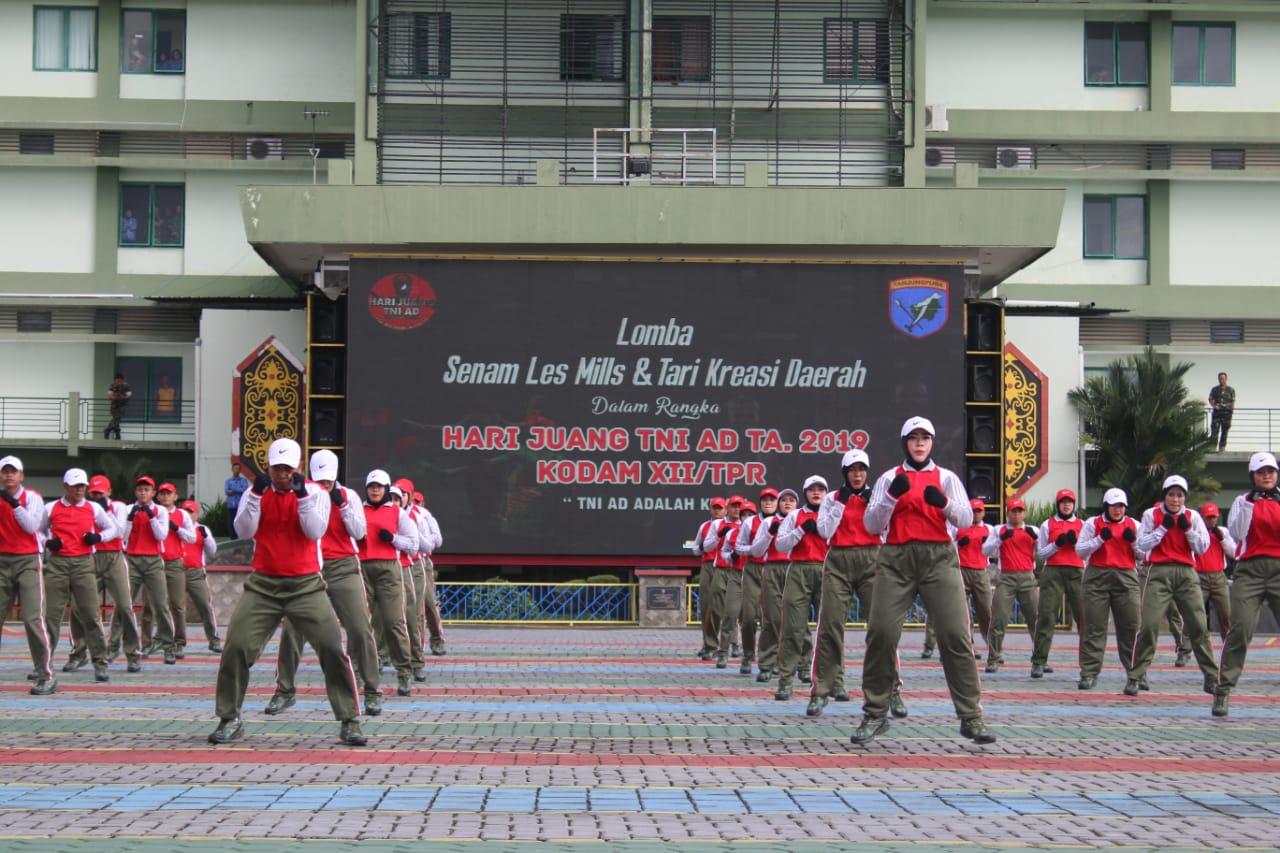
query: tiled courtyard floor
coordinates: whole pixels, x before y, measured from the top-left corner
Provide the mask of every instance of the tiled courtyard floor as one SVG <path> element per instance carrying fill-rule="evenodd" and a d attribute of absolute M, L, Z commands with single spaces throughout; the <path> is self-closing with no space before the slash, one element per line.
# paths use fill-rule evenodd
<path fill-rule="evenodd" d="M 447 628 L 448 655 L 428 661 L 429 680 L 408 699 L 387 695 L 383 716 L 363 721 L 371 745 L 357 750 L 340 745 L 314 658 L 305 658 L 297 705 L 275 718 L 261 712 L 272 691 L 274 643 L 259 665 L 244 710 L 248 736 L 232 746 L 209 747 L 217 659 L 199 644 L 175 667 L 149 657 L 138 675 L 113 664 L 110 684 L 94 684 L 91 667 L 62 675 L 56 696 L 28 696 L 30 663 L 20 625 L 7 625 L 0 651 L 0 849 L 48 853 L 150 853 L 400 851 L 424 846 L 467 851 L 799 851 L 809 849 L 927 853 L 948 850 L 1273 850 L 1280 846 L 1280 638 L 1257 637 L 1227 719 L 1212 719 L 1197 668 L 1175 668 L 1167 635 L 1151 672 L 1152 692 L 1126 698 L 1112 650 L 1097 691 L 1077 691 L 1076 638 L 1059 635 L 1051 660 L 1055 672 L 1036 682 L 1029 678 L 1029 639 L 1010 632 L 1000 673 L 983 676 L 984 707 L 998 743 L 980 747 L 960 738 L 938 660 L 920 660 L 920 632 L 904 633 L 901 669 L 911 715 L 869 746 L 848 742 L 860 715 L 861 633 L 850 632 L 847 680 L 854 701 L 831 704 L 821 718 L 805 717 L 806 689 L 789 702 L 774 701 L 772 685 L 694 659 L 698 631 L 624 628 Z"/>

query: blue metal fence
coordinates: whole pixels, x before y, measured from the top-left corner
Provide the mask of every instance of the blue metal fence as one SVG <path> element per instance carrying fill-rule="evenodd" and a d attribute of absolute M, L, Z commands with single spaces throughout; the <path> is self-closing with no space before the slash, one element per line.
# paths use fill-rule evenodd
<path fill-rule="evenodd" d="M 450 622 L 500 623 L 637 624 L 637 612 L 638 584 L 542 583 L 436 583 L 436 589 L 441 618 Z"/>

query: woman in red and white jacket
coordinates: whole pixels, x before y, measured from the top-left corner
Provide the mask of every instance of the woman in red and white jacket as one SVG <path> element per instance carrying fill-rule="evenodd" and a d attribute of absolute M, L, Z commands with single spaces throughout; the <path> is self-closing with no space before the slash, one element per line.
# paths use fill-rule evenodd
<path fill-rule="evenodd" d="M 987 638 L 989 651 L 986 673 L 995 673 L 1003 662 L 1002 647 L 1015 599 L 1025 620 L 1029 635 L 1034 639 L 1036 631 L 1036 616 L 1039 605 L 1039 589 L 1034 571 L 1036 567 L 1035 552 L 1039 531 L 1025 523 L 1026 513 L 1025 503 L 1017 497 L 1008 501 L 1006 508 L 1006 523 L 994 528 L 983 545 L 983 554 L 997 559 L 999 573 L 994 594 L 992 624 Z"/>
<path fill-rule="evenodd" d="M 1127 677 L 1133 662 L 1133 650 L 1140 619 L 1137 563 L 1143 554 L 1137 545 L 1137 522 L 1126 514 L 1128 498 L 1122 489 L 1110 488 L 1103 495 L 1103 514 L 1085 521 L 1075 546 L 1076 553 L 1087 562 L 1082 582 L 1082 616 L 1079 660 L 1081 671 L 1078 689 L 1087 690 L 1094 688 L 1104 660 L 1109 620 L 1114 619 L 1119 659 Z"/>
<path fill-rule="evenodd" d="M 1235 540 L 1225 526 L 1220 525 L 1220 510 L 1214 503 L 1204 503 L 1200 509 L 1200 513 L 1209 534 L 1208 547 L 1203 554 L 1197 555 L 1195 566 L 1203 600 L 1207 609 L 1211 605 L 1218 616 L 1221 640 L 1225 641 L 1230 631 L 1231 624 L 1230 603 L 1230 586 L 1226 574 L 1227 560 L 1235 558 L 1237 549 Z"/>

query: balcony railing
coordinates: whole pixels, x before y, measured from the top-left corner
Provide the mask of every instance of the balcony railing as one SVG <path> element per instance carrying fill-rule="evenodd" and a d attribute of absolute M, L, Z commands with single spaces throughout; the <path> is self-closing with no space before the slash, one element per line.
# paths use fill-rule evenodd
<path fill-rule="evenodd" d="M 1280 437 L 1280 409 L 1268 408 L 1234 408 L 1228 436 L 1228 450 L 1250 451 L 1274 449 Z M 1205 419 L 1205 431 L 1210 432 L 1211 412 L 1207 412 Z"/>
<path fill-rule="evenodd" d="M 72 393 L 65 397 L 0 397 L 0 438 L 9 441 L 69 441 L 104 440 L 106 429 L 111 420 L 110 401 L 106 398 L 91 398 Z M 130 414 L 120 420 L 121 441 L 193 442 L 195 437 L 195 400 L 172 401 L 136 398 L 130 401 Z"/>

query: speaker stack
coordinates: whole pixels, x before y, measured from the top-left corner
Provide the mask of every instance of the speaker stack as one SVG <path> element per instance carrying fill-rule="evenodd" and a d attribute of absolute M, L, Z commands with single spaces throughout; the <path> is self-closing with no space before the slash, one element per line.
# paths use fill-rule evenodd
<path fill-rule="evenodd" d="M 308 295 L 307 400 L 307 435 L 308 453 L 320 449 L 331 449 L 342 461 L 345 448 L 346 403 L 347 321 L 347 296 L 345 292 L 333 300 L 317 290 Z"/>
<path fill-rule="evenodd" d="M 989 520 L 999 520 L 1003 498 L 1002 470 L 1003 446 L 1001 431 L 1003 416 L 1002 352 L 1004 337 L 1002 302 L 993 300 L 968 301 L 965 306 L 966 443 L 965 447 L 966 487 L 971 497 L 980 498 L 987 504 Z"/>

